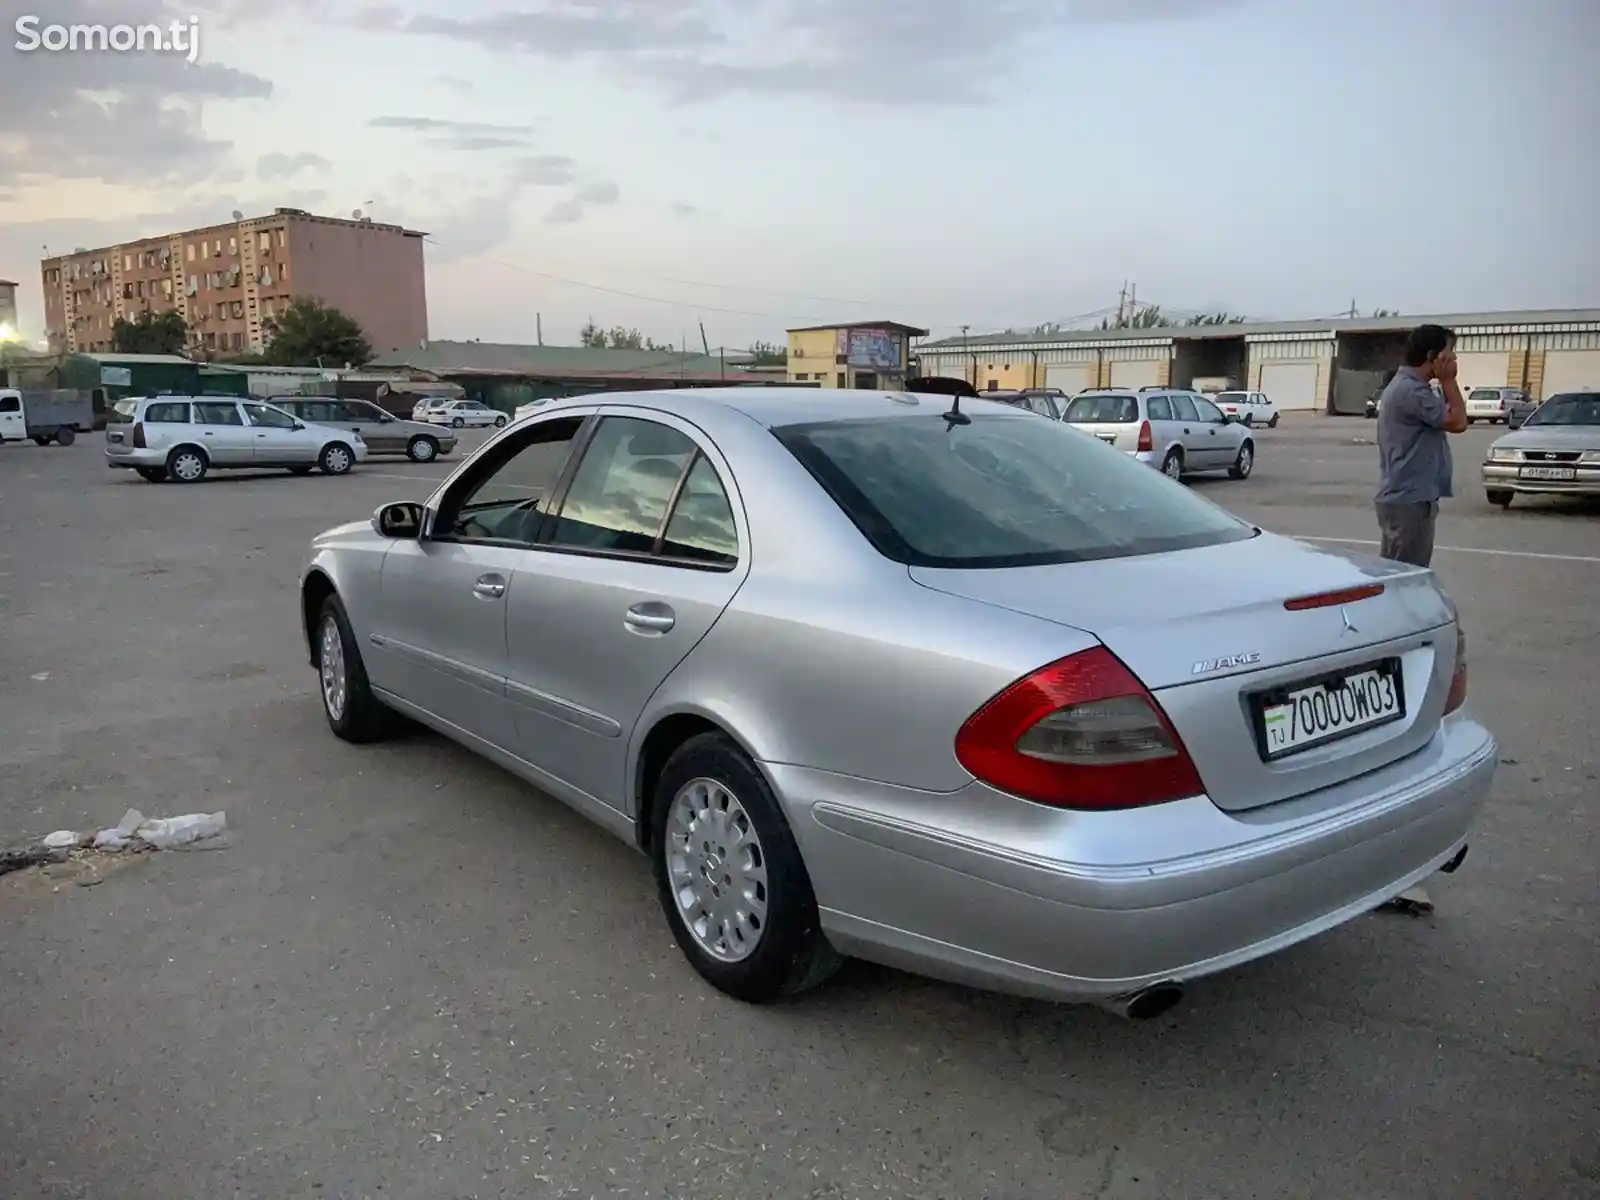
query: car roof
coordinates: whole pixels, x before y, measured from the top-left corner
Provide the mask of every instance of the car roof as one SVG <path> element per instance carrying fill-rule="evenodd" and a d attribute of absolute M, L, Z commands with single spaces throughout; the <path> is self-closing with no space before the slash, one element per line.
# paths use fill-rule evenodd
<path fill-rule="evenodd" d="M 540 419 L 566 408 L 578 407 L 642 405 L 681 416 L 689 421 L 714 423 L 736 413 L 768 428 L 794 424 L 856 419 L 914 417 L 947 412 L 956 397 L 929 393 L 773 386 L 669 389 L 583 395 L 556 399 L 538 409 Z M 963 412 L 1017 415 L 1016 408 L 1002 402 L 959 397 Z"/>

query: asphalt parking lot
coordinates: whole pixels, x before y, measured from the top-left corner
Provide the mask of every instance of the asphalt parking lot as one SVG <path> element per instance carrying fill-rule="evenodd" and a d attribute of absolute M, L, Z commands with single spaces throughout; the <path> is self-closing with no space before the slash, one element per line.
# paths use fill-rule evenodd
<path fill-rule="evenodd" d="M 1600 510 L 1550 502 L 1486 505 L 1475 468 L 1494 431 L 1479 427 L 1456 439 L 1457 493 L 1441 519 L 1436 570 L 1461 607 L 1471 649 L 1471 704 L 1500 736 L 1503 758 L 1495 794 L 1461 872 L 1435 881 L 1432 917 L 1369 916 L 1288 953 L 1194 986 L 1184 1007 L 1148 1024 L 967 991 L 860 964 L 794 1007 L 745 1008 L 700 984 L 671 942 L 642 857 L 510 776 L 433 736 L 358 749 L 327 733 L 298 624 L 295 578 L 306 539 L 389 499 L 422 498 L 452 465 L 371 462 L 350 477 L 218 476 L 198 487 L 147 484 L 103 467 L 99 434 L 68 448 L 0 448 L 0 842 L 114 823 L 130 805 L 151 816 L 225 809 L 234 835 L 227 849 L 142 856 L 91 885 L 25 871 L 0 878 L 0 1196 L 23 1198 L 453 1200 L 494 1197 L 911 1198 L 918 1200 L 1384 1200 L 1600 1197 L 1600 825 L 1592 724 L 1599 705 Z M 1193 485 L 1268 529 L 1368 550 L 1375 465 L 1371 422 L 1305 418 L 1262 433 L 1255 476 Z"/>

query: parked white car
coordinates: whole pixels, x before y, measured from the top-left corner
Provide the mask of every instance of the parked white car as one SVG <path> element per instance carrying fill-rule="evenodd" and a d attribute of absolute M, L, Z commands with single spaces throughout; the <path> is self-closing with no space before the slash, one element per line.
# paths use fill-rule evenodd
<path fill-rule="evenodd" d="M 442 409 L 452 402 L 449 398 L 435 398 L 420 399 L 413 407 L 411 420 L 420 422 L 428 420 L 431 414 Z"/>
<path fill-rule="evenodd" d="M 1225 414 L 1236 419 L 1242 424 L 1248 427 L 1263 425 L 1274 429 L 1279 423 L 1279 413 L 1272 401 L 1263 392 L 1231 390 L 1217 393 L 1210 398 Z"/>
<path fill-rule="evenodd" d="M 476 401 L 462 400 L 449 402 L 439 408 L 430 410 L 423 419 L 429 423 L 447 425 L 454 428 L 471 427 L 503 427 L 509 420 L 505 413 Z"/>
<path fill-rule="evenodd" d="M 105 453 L 108 467 L 133 470 L 148 482 L 198 483 L 213 469 L 285 469 L 298 476 L 316 469 L 327 475 L 344 475 L 367 457 L 368 449 L 360 434 L 348 430 L 303 422 L 279 408 L 259 401 L 240 401 L 227 397 L 168 396 L 120 399 L 107 414 Z"/>

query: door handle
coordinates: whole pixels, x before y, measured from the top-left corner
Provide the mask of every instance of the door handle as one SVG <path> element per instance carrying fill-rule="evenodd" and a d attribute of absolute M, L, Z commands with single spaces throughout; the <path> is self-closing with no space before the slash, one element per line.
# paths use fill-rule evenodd
<path fill-rule="evenodd" d="M 479 577 L 474 583 L 473 591 L 476 596 L 486 599 L 497 599 L 503 596 L 506 590 L 506 583 L 502 577 L 490 574 Z"/>
<path fill-rule="evenodd" d="M 669 631 L 675 626 L 675 615 L 664 605 L 641 604 L 628 609 L 623 619 L 625 626 L 634 632 L 646 634 L 661 634 Z"/>

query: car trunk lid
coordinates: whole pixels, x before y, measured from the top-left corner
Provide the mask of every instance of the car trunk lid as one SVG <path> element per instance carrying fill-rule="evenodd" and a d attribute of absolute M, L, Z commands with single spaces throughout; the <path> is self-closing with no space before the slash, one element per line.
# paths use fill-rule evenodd
<path fill-rule="evenodd" d="M 1385 765 L 1422 747 L 1437 728 L 1455 664 L 1455 612 L 1426 569 L 1354 556 L 1264 533 L 1253 539 L 1204 548 L 1113 560 L 998 570 L 911 569 L 912 578 L 922 586 L 1066 625 L 1098 637 L 1154 692 L 1191 754 L 1215 804 L 1230 811 L 1244 810 L 1315 791 Z M 1308 601 L 1382 587 L 1376 594 L 1345 602 Z M 1270 742 L 1272 724 L 1294 736 L 1288 747 Z M 1304 712 L 1311 733 L 1284 725 Z M 1348 693 L 1336 685 L 1346 676 L 1357 681 Z"/>

